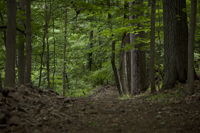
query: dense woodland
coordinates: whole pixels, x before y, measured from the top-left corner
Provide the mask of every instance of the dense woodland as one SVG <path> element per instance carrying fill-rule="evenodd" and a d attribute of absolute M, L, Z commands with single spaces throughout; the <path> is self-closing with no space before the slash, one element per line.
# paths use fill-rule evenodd
<path fill-rule="evenodd" d="M 53 89 L 62 95 L 77 96 L 87 96 L 91 90 L 98 86 L 105 84 L 109 84 L 116 85 L 119 95 L 129 95 L 133 96 L 150 89 L 152 93 L 156 91 L 170 89 L 179 82 L 188 84 L 185 90 L 187 94 L 192 94 L 194 86 L 193 81 L 197 79 L 200 72 L 200 0 L 136 0 L 132 1 L 124 0 L 99 0 L 95 1 L 91 0 L 0 0 L 0 6 L 0 69 L 2 85 L 6 87 L 30 83 L 35 86 L 46 89 Z"/>

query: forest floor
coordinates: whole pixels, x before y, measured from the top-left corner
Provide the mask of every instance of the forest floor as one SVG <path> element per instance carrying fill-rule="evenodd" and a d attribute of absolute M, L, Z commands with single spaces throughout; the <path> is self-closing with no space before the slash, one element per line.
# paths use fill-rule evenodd
<path fill-rule="evenodd" d="M 72 98 L 60 96 L 52 90 L 42 90 L 29 85 L 12 88 L 4 88 L 0 94 L 0 133 L 138 133 L 142 132 L 147 133 L 180 133 L 184 132 L 191 133 L 200 133 L 200 91 L 199 80 L 196 84 L 195 94 L 191 96 L 185 96 L 183 90 L 186 85 L 178 85 L 172 90 L 151 94 L 148 92 L 129 99 L 120 99 L 118 95 L 116 87 L 109 85 L 99 87 L 94 94 L 89 97 Z"/>

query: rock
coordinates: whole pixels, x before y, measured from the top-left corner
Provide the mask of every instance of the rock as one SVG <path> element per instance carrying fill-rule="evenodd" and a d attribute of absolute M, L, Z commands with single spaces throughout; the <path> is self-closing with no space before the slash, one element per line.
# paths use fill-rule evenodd
<path fill-rule="evenodd" d="M 19 125 L 21 123 L 21 119 L 20 118 L 16 116 L 12 116 L 8 121 L 8 124 L 11 125 Z"/>

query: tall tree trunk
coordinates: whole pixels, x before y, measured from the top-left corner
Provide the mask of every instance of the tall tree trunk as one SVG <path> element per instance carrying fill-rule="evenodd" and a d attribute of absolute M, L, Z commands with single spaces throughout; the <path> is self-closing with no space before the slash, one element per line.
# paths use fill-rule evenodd
<path fill-rule="evenodd" d="M 142 39 L 146 37 L 146 35 L 144 31 L 140 31 L 139 34 L 135 35 L 134 33 L 130 33 L 130 43 L 133 44 L 133 48 L 135 49 L 131 49 L 131 94 L 132 96 L 141 92 L 142 91 L 146 91 L 148 87 L 147 77 L 146 66 L 146 51 L 141 49 L 144 45 L 146 45 L 143 41 L 142 43 Z M 137 9 L 138 14 L 134 16 L 132 15 L 128 18 L 131 19 L 138 18 L 139 15 L 143 15 L 143 12 L 138 10 Z M 143 5 L 143 0 L 138 0 L 134 2 L 135 6 L 140 6 L 142 3 Z M 130 2 L 129 3 L 130 8 L 129 6 L 131 12 L 133 12 L 132 6 L 133 4 L 134 3 Z M 140 22 L 138 25 L 137 23 L 137 29 L 139 29 L 142 27 L 143 27 Z M 132 26 L 133 26 L 133 24 L 129 24 Z M 136 45 L 137 43 L 137 47 Z"/>
<path fill-rule="evenodd" d="M 188 60 L 187 62 L 188 56 L 188 30 L 187 19 L 187 15 L 185 11 L 182 10 L 186 8 L 186 0 L 163 0 L 163 9 L 164 29 L 164 79 L 163 83 L 162 90 L 169 89 L 175 85 L 177 79 L 180 82 L 185 82 L 187 78 L 187 70 Z"/>
<path fill-rule="evenodd" d="M 44 27 L 43 42 L 43 49 L 41 54 L 41 58 L 40 71 L 39 82 L 38 86 L 39 88 L 41 84 L 42 70 L 43 62 L 43 58 L 45 51 L 45 42 L 46 36 L 48 33 L 48 27 L 51 16 L 52 10 L 51 11 L 52 7 L 51 0 L 50 3 L 50 10 L 48 15 L 47 9 L 45 9 L 45 23 Z M 46 0 L 45 1 L 45 8 L 47 7 Z"/>
<path fill-rule="evenodd" d="M 132 96 L 138 93 L 137 91 L 138 89 L 138 79 L 137 75 L 138 77 L 137 72 L 138 72 L 137 67 L 137 51 L 133 49 L 132 48 L 130 53 L 131 55 L 131 96 Z M 134 42 L 135 38 L 135 34 L 134 33 L 130 33 L 130 44 L 134 45 L 133 46 L 134 49 L 135 47 Z M 133 2 L 129 2 L 130 13 L 131 11 L 132 13 L 132 5 L 134 4 Z M 129 15 L 129 18 L 130 20 L 135 18 L 134 17 L 132 14 L 130 17 Z M 129 24 L 132 26 L 133 26 L 133 24 Z"/>
<path fill-rule="evenodd" d="M 130 50 L 128 51 L 126 51 L 125 55 L 126 53 L 126 61 L 125 59 L 126 63 L 126 72 L 127 72 L 126 76 L 126 80 L 129 94 L 131 94 L 131 54 Z M 125 40 L 125 44 L 130 45 L 130 33 L 126 34 Z"/>
<path fill-rule="evenodd" d="M 67 31 L 67 10 L 66 8 L 65 15 L 65 30 L 64 34 L 65 32 L 64 38 L 63 53 L 63 64 L 64 62 L 63 67 L 63 78 L 62 76 L 63 82 L 63 96 L 65 96 L 65 92 L 66 86 L 65 79 L 66 71 L 65 73 L 66 65 L 66 57 L 65 59 L 66 51 L 66 45 Z"/>
<path fill-rule="evenodd" d="M 31 11 L 30 4 L 30 0 L 26 0 L 26 83 L 31 83 L 31 55 L 32 51 L 31 40 Z"/>
<path fill-rule="evenodd" d="M 116 43 L 113 39 L 112 44 L 112 49 L 111 62 L 114 75 L 114 79 L 118 90 L 119 95 L 122 96 L 123 95 L 123 91 L 122 91 L 120 86 L 119 77 L 117 71 L 117 69 L 115 63 L 115 43 Z M 110 30 L 112 30 L 111 18 L 111 14 L 109 12 L 108 14 L 109 26 Z M 108 8 L 110 8 L 110 0 L 107 1 Z"/>
<path fill-rule="evenodd" d="M 155 13 L 156 9 L 156 0 L 154 0 L 152 1 L 151 16 L 151 39 L 150 54 L 150 68 L 149 75 L 151 87 L 151 93 L 154 93 L 156 91 L 155 84 L 155 70 L 154 66 L 155 60 L 155 15 L 156 11 Z"/>
<path fill-rule="evenodd" d="M 7 41 L 6 48 L 6 59 L 5 76 L 5 82 L 4 86 L 13 86 L 15 83 L 15 53 L 16 35 L 16 0 L 7 0 L 7 34 L 6 43 Z"/>
<path fill-rule="evenodd" d="M 90 72 L 92 69 L 92 52 L 91 51 L 89 52 L 88 63 L 88 68 Z M 90 39 L 89 50 L 92 50 L 91 49 L 93 46 L 92 40 L 93 38 L 93 31 L 91 31 L 90 34 Z"/>
<path fill-rule="evenodd" d="M 47 88 L 50 89 L 50 81 L 49 76 L 50 78 L 49 74 L 50 76 L 50 68 L 49 67 L 50 63 L 48 62 L 50 62 L 49 55 L 49 45 L 48 36 L 46 37 L 47 43 L 47 80 L 48 84 Z"/>
<path fill-rule="evenodd" d="M 129 50 L 125 52 L 125 64 L 124 62 L 125 66 L 125 70 L 126 84 L 128 93 L 131 94 L 131 55 L 130 50 Z M 127 48 L 129 44 L 130 46 L 130 33 L 125 33 L 124 44 L 127 45 Z M 127 9 L 129 9 L 129 4 L 128 2 L 124 2 L 124 7 L 125 11 Z M 124 13 L 124 19 L 129 19 L 129 16 L 126 15 L 126 13 Z"/>
<path fill-rule="evenodd" d="M 99 64 L 98 68 L 99 66 L 99 70 L 103 69 L 102 68 L 102 59 L 100 58 L 98 62 Z M 101 47 L 102 44 L 99 38 L 99 43 L 100 51 L 102 50 Z M 99 84 L 102 85 L 103 85 L 103 81 L 105 80 L 101 79 L 100 78 Z M 98 56 L 101 57 L 101 55 Z M 101 54 L 102 53 L 100 53 L 100 54 Z"/>
<path fill-rule="evenodd" d="M 195 37 L 194 39 L 195 34 L 196 22 L 196 14 L 197 4 L 197 0 L 191 0 L 191 7 L 190 22 L 190 26 L 188 47 L 188 75 L 187 80 L 188 78 L 187 88 L 186 90 L 187 94 L 191 95 L 193 93 L 194 87 L 194 69 L 193 71 L 194 65 L 194 45 Z"/>
<path fill-rule="evenodd" d="M 161 60 L 161 38 L 160 34 L 161 28 L 160 21 L 161 23 L 160 16 L 160 9 L 159 5 L 160 7 L 159 2 L 158 0 L 158 13 L 159 21 L 158 36 L 159 40 L 158 49 L 159 53 L 158 51 L 158 77 L 157 82 L 158 90 L 160 90 L 160 85 L 161 75 L 162 77 L 160 68 Z"/>
<path fill-rule="evenodd" d="M 24 51 L 24 46 L 25 40 L 24 36 L 20 31 L 19 33 L 19 41 L 20 39 L 18 46 L 18 84 L 21 85 L 19 84 L 24 84 L 25 67 Z M 21 12 L 22 10 L 23 14 L 22 12 L 21 16 L 25 16 L 25 11 L 26 1 L 24 0 L 20 0 L 19 8 Z M 20 25 L 24 27 L 25 23 L 25 19 L 22 18 L 19 23 Z"/>
<path fill-rule="evenodd" d="M 55 25 L 54 21 L 55 21 L 53 16 L 53 48 L 54 46 L 53 55 L 53 78 L 52 89 L 54 89 L 54 81 L 55 83 L 54 79 L 56 70 L 55 55 L 56 53 L 55 44 Z M 53 4 L 54 4 L 54 0 L 53 0 Z"/>
<path fill-rule="evenodd" d="M 119 61 L 119 69 L 118 67 L 119 75 L 119 81 L 121 84 L 121 89 L 124 94 L 127 94 L 127 89 L 124 79 L 125 73 L 124 72 L 125 70 L 124 67 L 125 69 L 124 64 L 125 64 L 124 57 L 125 52 L 123 48 L 125 47 L 125 43 L 126 33 L 124 33 L 122 39 L 121 47 Z"/>

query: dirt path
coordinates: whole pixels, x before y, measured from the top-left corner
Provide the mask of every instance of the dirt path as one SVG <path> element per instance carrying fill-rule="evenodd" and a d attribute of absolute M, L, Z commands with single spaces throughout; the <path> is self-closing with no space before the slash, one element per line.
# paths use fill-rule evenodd
<path fill-rule="evenodd" d="M 158 132 L 167 133 L 183 132 L 200 133 L 200 104 L 199 95 L 195 95 L 190 97 L 186 97 L 181 100 L 172 100 L 172 102 L 167 101 L 148 101 L 146 97 L 139 97 L 134 99 L 122 100 L 118 99 L 118 95 L 114 86 L 107 86 L 98 90 L 94 95 L 89 98 L 69 98 L 60 96 L 50 90 L 46 90 L 44 91 L 37 88 L 21 86 L 16 88 L 7 88 L 8 92 L 3 91 L 0 95 L 0 133 L 9 133 L 13 132 L 20 133 L 135 133 L 139 132 L 154 133 Z"/>

